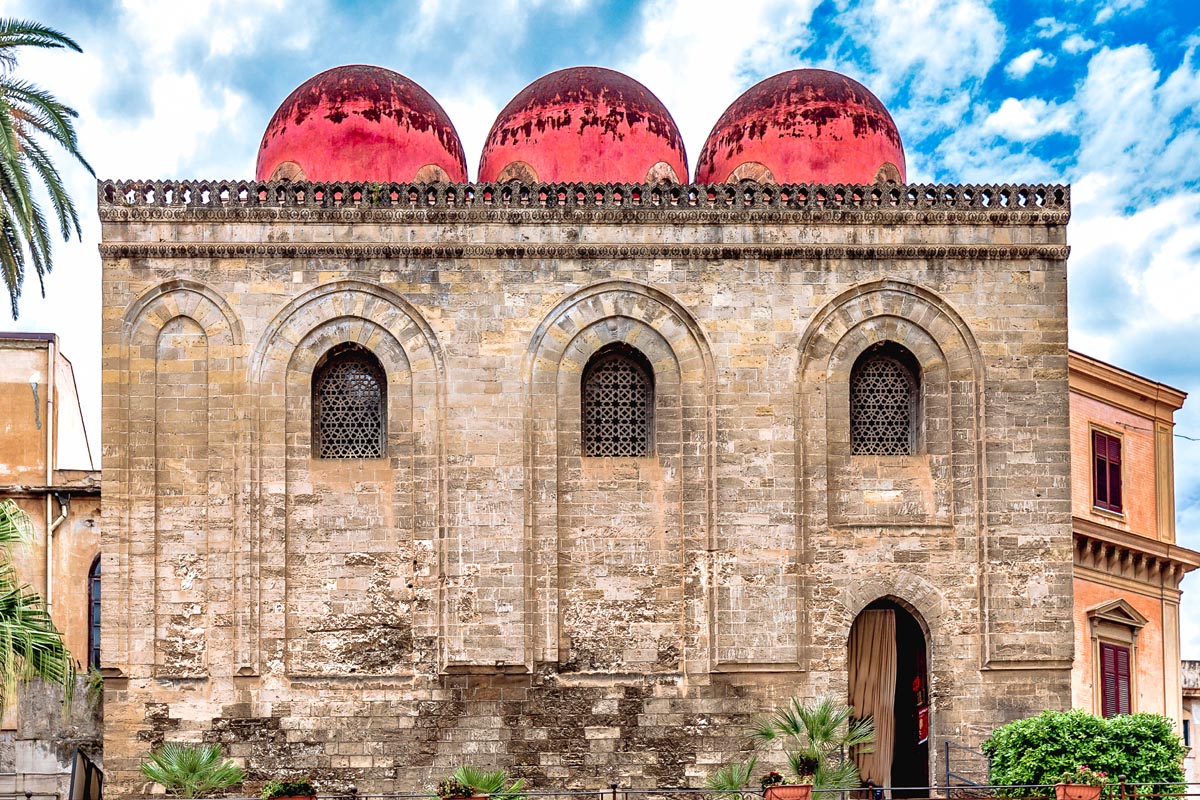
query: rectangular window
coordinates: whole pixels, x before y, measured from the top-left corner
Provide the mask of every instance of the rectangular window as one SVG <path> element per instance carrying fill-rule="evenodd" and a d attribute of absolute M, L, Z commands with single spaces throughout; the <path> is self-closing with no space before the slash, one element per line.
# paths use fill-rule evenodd
<path fill-rule="evenodd" d="M 1130 648 L 1116 645 L 1100 643 L 1102 694 L 1102 716 L 1107 718 L 1120 714 L 1131 714 Z"/>
<path fill-rule="evenodd" d="M 1093 457 L 1094 505 L 1099 508 L 1119 513 L 1122 509 L 1121 450 L 1121 441 L 1118 437 L 1098 431 L 1093 431 Z"/>
<path fill-rule="evenodd" d="M 1182 723 L 1183 742 L 1186 747 L 1191 747 L 1191 729 L 1190 720 L 1184 719 Z"/>

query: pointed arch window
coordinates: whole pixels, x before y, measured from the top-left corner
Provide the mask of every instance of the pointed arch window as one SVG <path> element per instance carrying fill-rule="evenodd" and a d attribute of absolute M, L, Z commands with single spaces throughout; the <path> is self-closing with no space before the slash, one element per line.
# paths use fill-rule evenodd
<path fill-rule="evenodd" d="M 99 669 L 100 665 L 101 630 L 101 560 L 98 554 L 94 559 L 89 571 L 88 582 L 88 666 L 93 669 Z"/>
<path fill-rule="evenodd" d="M 920 396 L 919 365 L 912 353 L 902 346 L 893 342 L 883 342 L 866 349 L 855 362 L 850 379 L 850 415 L 851 451 L 853 455 L 911 455 L 917 452 L 919 401 Z"/>
<path fill-rule="evenodd" d="M 348 344 L 332 349 L 316 367 L 312 383 L 312 452 L 315 457 L 323 459 L 373 459 L 385 456 L 386 430 L 386 375 L 374 355 L 358 345 Z"/>
<path fill-rule="evenodd" d="M 589 457 L 641 457 L 649 455 L 653 448 L 652 434 L 653 426 L 654 392 L 653 370 L 647 359 L 637 349 L 621 344 L 614 344 L 601 349 L 590 359 L 583 373 L 581 388 L 582 420 L 582 453 Z"/>

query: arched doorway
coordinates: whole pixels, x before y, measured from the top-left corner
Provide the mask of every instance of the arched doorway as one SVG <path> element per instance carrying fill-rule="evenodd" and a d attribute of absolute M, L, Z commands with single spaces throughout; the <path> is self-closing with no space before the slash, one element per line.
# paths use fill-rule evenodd
<path fill-rule="evenodd" d="M 929 783 L 929 759 L 930 703 L 928 687 L 928 650 L 926 636 L 918 619 L 907 609 L 891 599 L 880 599 L 870 604 L 856 619 L 851 629 L 848 645 L 849 701 L 859 717 L 873 716 L 876 724 L 876 741 L 873 753 L 856 753 L 854 757 L 864 781 L 870 780 L 882 787 L 927 787 Z M 893 791 L 893 797 L 927 796 L 926 792 Z"/>

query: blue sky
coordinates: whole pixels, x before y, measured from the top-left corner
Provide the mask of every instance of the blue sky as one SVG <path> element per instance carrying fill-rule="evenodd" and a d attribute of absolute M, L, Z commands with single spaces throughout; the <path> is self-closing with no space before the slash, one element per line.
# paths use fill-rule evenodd
<path fill-rule="evenodd" d="M 1071 182 L 1070 335 L 1073 348 L 1192 393 L 1178 420 L 1177 433 L 1200 440 L 1200 290 L 1200 6 L 1195 0 L 875 0 L 708 1 L 662 0 L 658 2 L 426 0 L 406 3 L 260 0 L 77 2 L 66 0 L 0 0 L 0 15 L 39 19 L 77 38 L 85 53 L 29 53 L 19 71 L 78 109 L 82 148 L 101 178 L 252 178 L 257 145 L 271 113 L 290 91 L 313 74 L 341 63 L 372 63 L 398 71 L 421 83 L 443 104 L 462 136 L 473 178 L 485 132 L 501 107 L 526 84 L 554 69 L 592 63 L 620 70 L 644 83 L 664 101 L 680 125 L 692 164 L 719 113 L 750 85 L 776 72 L 805 65 L 839 70 L 863 82 L 887 104 L 901 130 L 912 182 Z M 34 282 L 27 282 L 19 321 L 0 328 L 58 331 L 76 367 L 93 438 L 99 425 L 99 226 L 94 209 L 94 181 L 81 169 L 68 165 L 65 177 L 84 211 L 84 241 L 59 247 L 44 302 Z M 1200 441 L 1176 438 L 1177 499 L 1180 543 L 1200 550 Z M 1183 656 L 1200 659 L 1200 575 L 1185 580 Z"/>

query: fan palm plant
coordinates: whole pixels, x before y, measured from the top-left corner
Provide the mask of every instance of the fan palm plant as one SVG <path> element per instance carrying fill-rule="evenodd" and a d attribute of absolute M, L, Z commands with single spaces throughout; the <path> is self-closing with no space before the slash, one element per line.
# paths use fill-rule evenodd
<path fill-rule="evenodd" d="M 214 744 L 195 745 L 173 742 L 167 742 L 149 754 L 149 760 L 143 762 L 140 767 L 144 777 L 161 785 L 172 795 L 183 798 L 196 798 L 241 783 L 244 778 L 243 769 L 222 756 L 221 746 Z"/>
<path fill-rule="evenodd" d="M 454 796 L 486 795 L 495 800 L 525 800 L 525 780 L 520 778 L 510 781 L 506 770 L 487 771 L 468 765 L 463 765 L 456 770 L 448 781 L 443 781 L 445 785 L 458 787 L 465 792 Z"/>
<path fill-rule="evenodd" d="M 62 686 L 69 697 L 75 682 L 74 664 L 38 593 L 21 583 L 11 561 L 9 548 L 15 543 L 26 543 L 32 539 L 33 529 L 29 517 L 11 500 L 2 500 L 0 504 L 0 707 L 4 706 L 12 696 L 19 682 L 36 677 Z"/>
<path fill-rule="evenodd" d="M 853 719 L 853 708 L 826 697 L 810 707 L 793 698 L 790 703 L 754 723 L 750 733 L 752 739 L 761 743 L 781 742 L 792 776 L 799 778 L 811 775 L 814 789 L 849 789 L 858 787 L 860 783 L 857 767 L 849 755 L 854 748 L 867 753 L 875 738 L 873 719 Z"/>
<path fill-rule="evenodd" d="M 12 75 L 17 63 L 17 49 L 21 47 L 66 48 L 81 52 L 78 43 L 59 31 L 32 21 L 0 18 L 0 270 L 9 293 L 13 318 L 17 319 L 19 298 L 27 266 L 33 266 L 44 296 L 44 275 L 51 270 L 51 237 L 50 226 L 35 193 L 39 184 L 48 197 L 63 239 L 82 235 L 78 214 L 47 149 L 47 145 L 58 145 L 94 175 L 94 171 L 79 151 L 74 123 L 77 113 L 42 88 Z"/>

